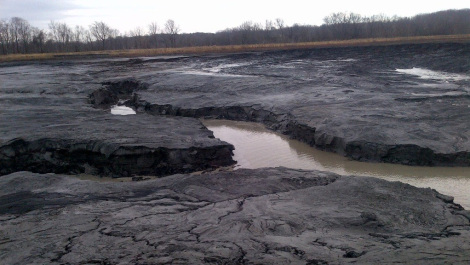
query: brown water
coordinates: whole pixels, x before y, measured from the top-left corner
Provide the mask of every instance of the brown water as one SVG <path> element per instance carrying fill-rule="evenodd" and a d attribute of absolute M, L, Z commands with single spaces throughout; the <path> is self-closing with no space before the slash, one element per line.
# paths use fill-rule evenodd
<path fill-rule="evenodd" d="M 279 166 L 302 169 L 310 169 L 334 172 L 341 175 L 349 175 L 372 176 L 391 181 L 399 181 L 419 187 L 430 187 L 444 194 L 454 196 L 455 202 L 461 204 L 465 209 L 470 209 L 470 168 L 460 167 L 418 167 L 381 163 L 369 163 L 354 161 L 336 154 L 317 150 L 304 143 L 294 140 L 266 129 L 262 124 L 222 120 L 202 120 L 207 128 L 214 132 L 215 137 L 235 145 L 234 158 L 238 163 L 236 168 L 248 168 L 275 167 Z"/>

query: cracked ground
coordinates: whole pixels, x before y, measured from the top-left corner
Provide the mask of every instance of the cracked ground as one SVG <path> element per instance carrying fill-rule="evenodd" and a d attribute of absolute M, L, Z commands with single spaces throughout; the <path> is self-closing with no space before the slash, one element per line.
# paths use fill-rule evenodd
<path fill-rule="evenodd" d="M 301 264 L 394 263 L 398 262 L 417 263 L 426 260 L 427 264 L 441 264 L 450 261 L 455 264 L 466 264 L 470 259 L 470 230 L 468 212 L 431 189 L 421 189 L 405 184 L 363 177 L 343 177 L 330 173 L 277 168 L 214 173 L 199 175 L 178 175 L 148 181 L 128 183 L 101 183 L 53 174 L 42 175 L 20 171 L 0 178 L 0 258 L 4 264 L 29 264 L 33 263 L 56 264 L 203 264 Z"/>

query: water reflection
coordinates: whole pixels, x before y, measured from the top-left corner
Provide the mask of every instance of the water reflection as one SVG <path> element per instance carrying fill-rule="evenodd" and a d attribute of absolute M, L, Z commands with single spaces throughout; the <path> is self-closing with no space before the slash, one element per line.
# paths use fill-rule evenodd
<path fill-rule="evenodd" d="M 261 124 L 243 122 L 219 120 L 206 120 L 202 122 L 212 131 L 216 137 L 235 145 L 234 158 L 238 163 L 236 168 L 256 168 L 281 166 L 293 168 L 328 171 L 343 175 L 353 175 L 372 176 L 392 181 L 399 181 L 420 187 L 431 187 L 444 194 L 454 196 L 456 202 L 470 210 L 470 168 L 456 167 L 417 167 L 380 163 L 367 163 L 355 161 L 333 153 L 320 151 L 298 141 L 290 139 L 286 136 L 274 133 L 266 129 Z"/>

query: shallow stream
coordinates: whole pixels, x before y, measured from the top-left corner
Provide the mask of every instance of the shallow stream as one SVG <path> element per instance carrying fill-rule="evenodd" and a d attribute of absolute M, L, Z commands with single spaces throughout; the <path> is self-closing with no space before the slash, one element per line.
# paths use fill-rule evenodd
<path fill-rule="evenodd" d="M 342 175 L 349 175 L 372 176 L 391 181 L 399 181 L 419 187 L 430 187 L 444 194 L 454 196 L 455 202 L 461 204 L 465 209 L 470 209 L 470 168 L 460 167 L 418 167 L 381 163 L 370 163 L 354 161 L 340 155 L 315 149 L 304 143 L 290 139 L 286 136 L 272 132 L 260 124 L 244 122 L 221 120 L 204 120 L 203 122 L 208 129 L 214 132 L 214 136 L 235 146 L 234 159 L 238 162 L 235 168 L 256 168 L 281 166 L 290 168 L 319 170 L 332 172 Z"/>

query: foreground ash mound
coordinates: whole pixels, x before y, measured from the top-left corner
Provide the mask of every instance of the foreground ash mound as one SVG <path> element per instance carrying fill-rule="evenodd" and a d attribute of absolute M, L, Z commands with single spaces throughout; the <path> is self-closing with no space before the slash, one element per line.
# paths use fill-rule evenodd
<path fill-rule="evenodd" d="M 25 172 L 14 173 L 0 178 L 0 213 L 2 262 L 6 264 L 160 264 L 176 263 L 181 264 L 343 264 L 347 263 L 374 264 L 404 263 L 409 264 L 466 264 L 470 258 L 470 213 L 452 202 L 452 198 L 440 194 L 430 189 L 420 189 L 406 184 L 363 177 L 343 177 L 330 173 L 276 168 L 193 175 L 177 175 L 149 181 L 125 183 L 99 183 L 53 174 L 42 175 Z"/>

